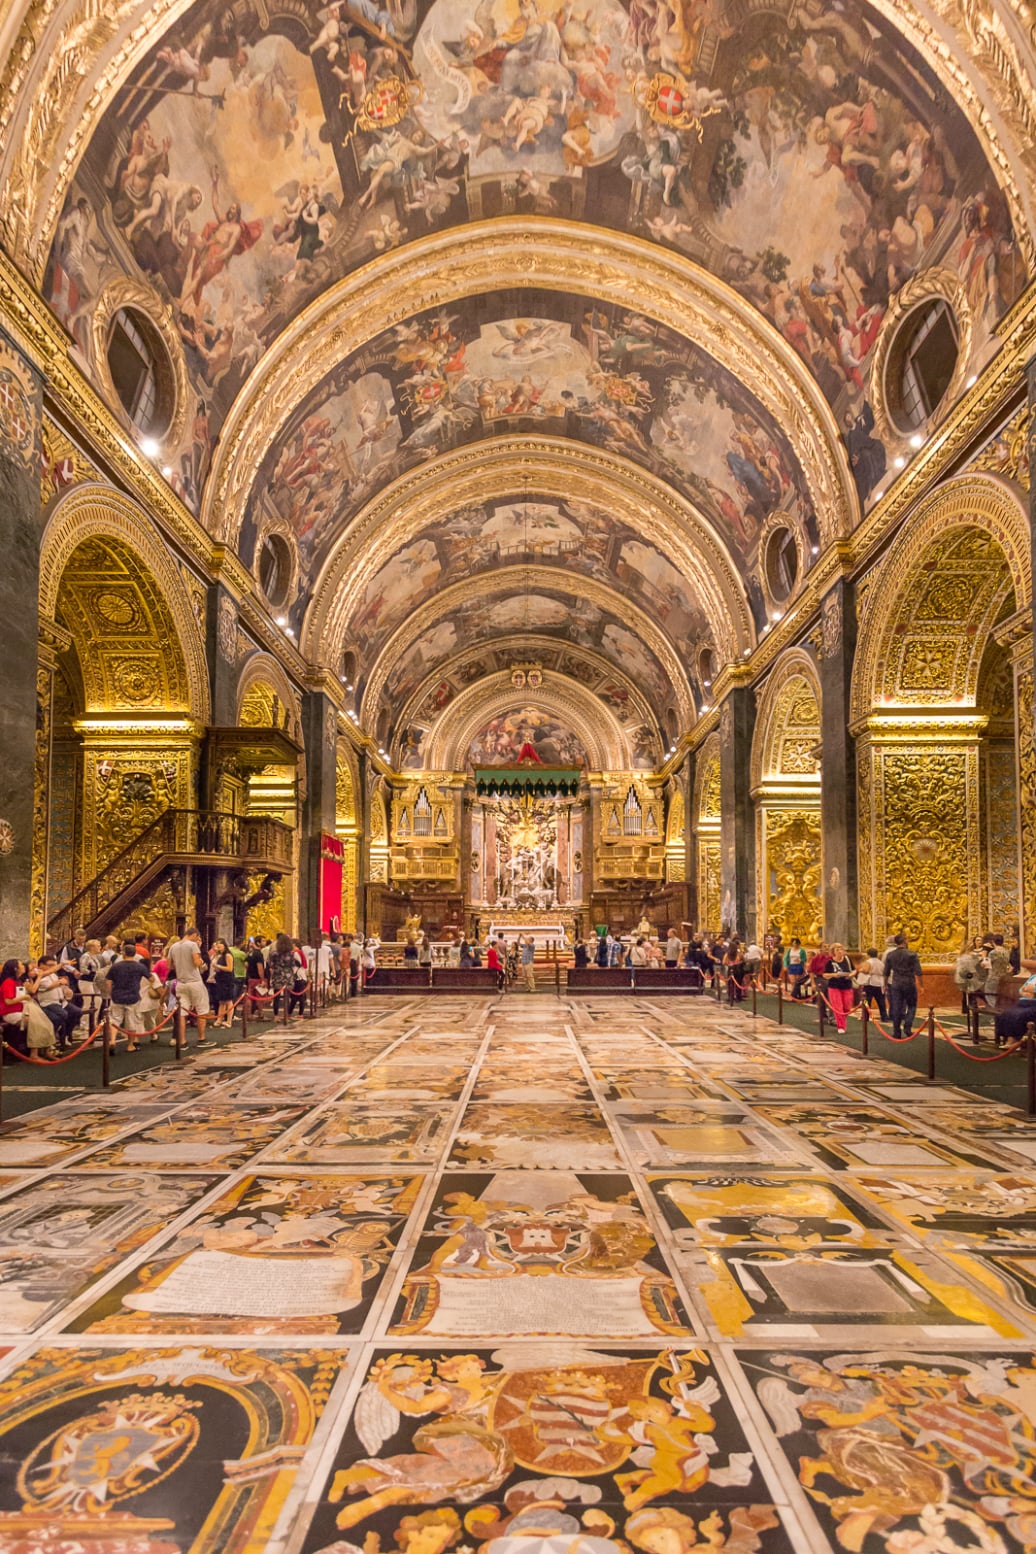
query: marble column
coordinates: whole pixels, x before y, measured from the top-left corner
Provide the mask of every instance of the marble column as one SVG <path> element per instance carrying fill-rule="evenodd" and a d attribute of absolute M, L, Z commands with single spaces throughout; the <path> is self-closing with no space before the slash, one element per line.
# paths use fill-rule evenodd
<path fill-rule="evenodd" d="M 302 701 L 302 723 L 306 762 L 307 783 L 299 842 L 298 871 L 298 904 L 300 933 L 308 936 L 311 944 L 319 930 L 321 839 L 323 832 L 334 836 L 336 824 L 336 781 L 337 709 L 324 692 L 305 692 Z"/>
<path fill-rule="evenodd" d="M 42 387 L 40 378 L 10 338 L 0 329 L 0 543 L 5 564 L 0 572 L 0 617 L 3 621 L 3 695 L 0 699 L 0 921 L 0 954 L 25 956 L 31 943 L 39 949 L 44 925 L 33 917 L 44 912 L 44 902 L 32 900 L 34 793 L 37 782 L 47 774 L 36 769 L 38 610 L 41 524 L 39 471 L 42 412 Z"/>
<path fill-rule="evenodd" d="M 372 772 L 370 758 L 366 749 L 361 749 L 357 756 L 358 780 L 356 794 L 356 819 L 358 830 L 357 861 L 357 895 L 353 928 L 360 933 L 365 935 L 367 922 L 367 889 L 370 879 L 370 821 L 372 788 L 376 774 Z"/>
<path fill-rule="evenodd" d="M 821 601 L 821 815 L 823 882 L 823 929 L 825 942 L 840 942 L 851 948 L 860 948 L 857 859 L 857 816 L 855 743 L 849 729 L 851 683 L 856 641 L 856 614 L 852 585 L 841 579 Z"/>
<path fill-rule="evenodd" d="M 720 717 L 721 838 L 721 923 L 724 930 L 737 932 L 743 936 L 756 931 L 755 872 L 755 832 L 753 807 L 750 790 L 750 763 L 755 714 L 754 695 L 749 687 L 735 687 L 724 699 Z"/>

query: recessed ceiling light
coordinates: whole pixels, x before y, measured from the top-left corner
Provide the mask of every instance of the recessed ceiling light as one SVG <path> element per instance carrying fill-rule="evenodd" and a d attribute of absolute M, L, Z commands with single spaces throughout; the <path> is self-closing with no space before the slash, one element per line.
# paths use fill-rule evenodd
<path fill-rule="evenodd" d="M 282 615 L 277 617 L 276 618 L 276 624 L 283 627 L 287 624 L 287 619 Z"/>
<path fill-rule="evenodd" d="M 923 446 L 924 438 L 921 433 L 915 433 L 910 437 L 909 442 L 910 446 L 914 449 L 919 449 Z"/>
<path fill-rule="evenodd" d="M 173 473 L 172 467 L 167 465 L 162 468 L 162 474 L 165 479 L 170 479 Z"/>
<path fill-rule="evenodd" d="M 819 554 L 819 546 L 814 544 L 811 548 L 811 553 L 814 557 Z"/>
<path fill-rule="evenodd" d="M 772 618 L 774 622 L 779 622 L 782 618 L 782 611 L 774 611 Z"/>
<path fill-rule="evenodd" d="M 160 446 L 156 439 L 152 437 L 143 437 L 140 442 L 140 447 L 145 456 L 149 458 L 156 458 L 160 452 Z"/>
<path fill-rule="evenodd" d="M 285 628 L 286 635 L 290 637 L 294 637 L 295 635 L 294 629 L 289 626 Z"/>
<path fill-rule="evenodd" d="M 894 467 L 901 470 L 905 465 L 906 461 L 903 455 L 898 455 L 894 460 Z"/>

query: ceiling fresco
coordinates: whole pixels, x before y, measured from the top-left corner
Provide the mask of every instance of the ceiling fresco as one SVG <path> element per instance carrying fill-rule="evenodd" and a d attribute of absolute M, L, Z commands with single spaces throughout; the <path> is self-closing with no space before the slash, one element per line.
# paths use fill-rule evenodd
<path fill-rule="evenodd" d="M 656 547 L 594 507 L 573 501 L 561 502 L 533 494 L 511 502 L 496 501 L 465 507 L 423 530 L 382 566 L 360 594 L 345 627 L 344 645 L 363 663 L 371 663 L 400 624 L 437 591 L 467 576 L 528 560 L 578 572 L 615 587 L 643 609 L 665 630 L 679 655 L 689 662 L 708 641 L 708 627 L 689 582 Z"/>
<path fill-rule="evenodd" d="M 424 680 L 433 675 L 458 651 L 486 639 L 488 648 L 496 637 L 531 634 L 581 645 L 596 652 L 613 665 L 621 678 L 629 678 L 660 717 L 675 698 L 671 683 L 658 660 L 627 622 L 587 599 L 565 590 L 563 577 L 557 587 L 529 592 L 494 592 L 489 583 L 481 592 L 459 604 L 450 604 L 444 617 L 429 625 L 393 659 L 378 702 L 398 713 Z M 463 672 L 474 680 L 479 675 L 477 664 L 469 660 Z"/>
<path fill-rule="evenodd" d="M 752 13 L 740 0 L 592 1 L 558 7 L 541 0 L 362 0 L 326 6 L 201 0 L 173 25 L 119 90 L 78 169 L 55 239 L 45 290 L 54 308 L 82 342 L 92 302 L 109 276 L 126 273 L 151 280 L 169 301 L 185 348 L 198 410 L 172 462 L 174 484 L 196 506 L 214 439 L 234 396 L 272 341 L 305 305 L 350 271 L 411 238 L 479 218 L 540 213 L 611 228 L 678 250 L 727 281 L 769 318 L 814 374 L 845 430 L 857 480 L 865 493 L 883 474 L 865 397 L 866 363 L 889 298 L 915 271 L 936 263 L 956 269 L 968 290 L 981 340 L 1020 291 L 1025 278 L 997 186 L 964 116 L 919 59 L 871 6 L 827 0 Z M 671 455 L 699 411 L 682 396 L 662 400 L 647 370 L 655 346 L 635 320 L 606 319 L 602 341 L 573 324 L 569 338 L 551 330 L 552 315 L 524 307 L 471 353 L 472 409 L 490 420 L 551 399 L 545 361 L 579 381 L 593 363 L 626 381 L 615 398 L 600 381 L 569 390 L 582 434 L 611 438 L 634 456 Z M 355 375 L 335 389 L 351 416 L 365 407 L 355 484 L 398 449 L 404 461 L 432 453 L 459 428 L 434 376 L 393 403 L 384 372 Z"/>
<path fill-rule="evenodd" d="M 628 310 L 597 305 L 590 299 L 553 293 L 502 293 L 475 299 L 461 310 L 433 310 L 392 328 L 340 364 L 327 381 L 293 415 L 258 475 L 241 541 L 242 557 L 249 563 L 257 534 L 269 520 L 287 526 L 295 536 L 304 572 L 312 579 L 351 516 L 385 484 L 447 449 L 489 435 L 528 429 L 574 437 L 625 456 L 664 479 L 692 501 L 747 571 L 755 559 L 760 526 L 771 512 L 781 511 L 815 543 L 816 527 L 804 476 L 782 431 L 750 390 L 715 360 L 670 330 Z M 478 543 L 460 515 L 458 544 Z"/>
<path fill-rule="evenodd" d="M 409 707 L 403 709 L 396 739 L 399 765 L 405 769 L 420 769 L 425 763 L 428 740 L 435 725 L 461 692 L 476 684 L 488 682 L 492 675 L 511 669 L 521 653 L 531 654 L 539 671 L 552 671 L 598 697 L 624 730 L 636 766 L 649 770 L 656 764 L 661 748 L 654 716 L 639 687 L 622 672 L 614 672 L 600 656 L 593 656 L 576 648 L 552 645 L 549 638 L 524 635 L 520 642 L 504 640 L 492 647 L 479 648 L 451 660 L 439 674 L 434 674 L 412 693 Z M 674 732 L 679 725 L 675 709 L 668 713 L 669 726 Z"/>
<path fill-rule="evenodd" d="M 547 765 L 584 767 L 588 764 L 586 750 L 580 738 L 551 712 L 535 705 L 524 704 L 488 720 L 472 740 L 467 751 L 467 765 L 472 766 L 506 766 L 522 760 L 533 760 Z"/>

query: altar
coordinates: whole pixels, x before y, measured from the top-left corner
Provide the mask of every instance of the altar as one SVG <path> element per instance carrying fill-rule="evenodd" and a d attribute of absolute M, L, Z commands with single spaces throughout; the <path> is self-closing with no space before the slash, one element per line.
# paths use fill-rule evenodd
<path fill-rule="evenodd" d="M 502 934 L 508 944 L 518 937 L 527 938 L 532 937 L 538 950 L 544 949 L 551 944 L 556 944 L 559 949 L 571 944 L 573 925 L 572 913 L 542 914 L 531 911 L 516 910 L 495 913 L 489 925 L 485 942 L 491 942 Z"/>

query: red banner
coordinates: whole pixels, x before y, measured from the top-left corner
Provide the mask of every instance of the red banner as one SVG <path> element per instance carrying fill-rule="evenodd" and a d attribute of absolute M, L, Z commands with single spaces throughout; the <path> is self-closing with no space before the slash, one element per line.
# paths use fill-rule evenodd
<path fill-rule="evenodd" d="M 341 931 L 343 873 L 345 848 L 342 841 L 330 834 L 320 834 L 319 926 L 322 932 L 336 933 Z"/>

